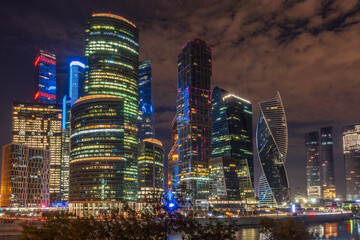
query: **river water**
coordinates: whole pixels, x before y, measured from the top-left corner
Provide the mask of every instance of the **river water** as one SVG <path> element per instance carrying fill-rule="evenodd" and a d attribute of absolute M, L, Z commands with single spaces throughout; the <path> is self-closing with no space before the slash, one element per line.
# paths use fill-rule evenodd
<path fill-rule="evenodd" d="M 309 231 L 318 233 L 319 237 L 321 237 L 316 239 L 332 239 L 347 240 L 351 240 L 360 239 L 360 220 L 346 220 L 348 221 L 331 222 L 327 222 L 319 224 L 312 224 L 307 226 Z M 236 234 L 236 238 L 239 240 L 263 240 L 263 237 L 259 233 L 259 229 L 255 228 L 246 228 L 239 230 Z M 0 236 L 0 240 L 14 240 L 19 238 L 19 236 Z M 182 240 L 181 234 L 175 234 L 167 239 L 171 240 Z"/>
<path fill-rule="evenodd" d="M 351 240 L 360 239 L 360 220 L 349 220 L 345 221 L 333 222 L 329 222 L 318 224 L 312 224 L 307 226 L 309 231 L 318 233 L 319 239 L 332 239 L 347 240 Z M 263 237 L 259 234 L 259 229 L 255 228 L 246 228 L 239 230 L 236 234 L 236 238 L 239 240 L 263 240 Z M 170 236 L 169 240 L 182 240 L 181 235 L 175 235 L 171 237 Z"/>

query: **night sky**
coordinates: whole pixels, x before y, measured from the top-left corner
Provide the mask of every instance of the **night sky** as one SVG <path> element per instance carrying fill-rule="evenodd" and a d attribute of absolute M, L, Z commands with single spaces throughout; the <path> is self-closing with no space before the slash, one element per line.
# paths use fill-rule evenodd
<path fill-rule="evenodd" d="M 1 79 L 0 110 L 0 146 L 9 143 L 11 139 L 11 108 L 13 99 L 22 100 L 32 100 L 34 93 L 34 61 L 37 53 L 41 49 L 55 53 L 57 57 L 57 67 L 58 99 L 62 98 L 68 86 L 68 62 L 75 57 L 82 57 L 84 53 L 85 24 L 92 13 L 109 12 L 123 16 L 136 24 L 140 34 L 140 60 L 151 59 L 153 64 L 153 92 L 155 108 L 156 137 L 164 142 L 167 154 L 170 148 L 171 136 L 171 122 L 174 117 L 176 106 L 177 57 L 181 50 L 181 46 L 191 39 L 199 37 L 205 40 L 213 49 L 213 69 L 212 86 L 219 86 L 253 102 L 254 120 L 254 130 L 259 114 L 258 102 L 271 98 L 279 91 L 283 99 L 289 127 L 289 144 L 287 164 L 290 185 L 294 191 L 306 191 L 304 132 L 316 130 L 321 127 L 333 126 L 335 131 L 334 139 L 336 182 L 339 194 L 344 195 L 344 167 L 342 153 L 341 127 L 348 124 L 360 123 L 360 80 L 360 3 L 355 0 L 289 0 L 285 1 L 267 0 L 251 0 L 247 1 L 233 0 L 152 0 L 84 1 L 76 0 L 28 1 L 4 0 L 0 8 L 0 75 Z M 256 186 L 259 178 L 259 162 L 255 157 L 256 174 L 255 178 Z"/>

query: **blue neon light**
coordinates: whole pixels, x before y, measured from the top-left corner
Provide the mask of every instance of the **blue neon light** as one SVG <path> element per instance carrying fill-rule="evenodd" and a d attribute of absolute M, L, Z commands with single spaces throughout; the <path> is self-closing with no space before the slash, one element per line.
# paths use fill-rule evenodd
<path fill-rule="evenodd" d="M 63 98 L 63 103 L 62 110 L 63 114 L 62 119 L 62 129 L 63 129 L 67 128 L 65 127 L 66 123 L 66 94 Z"/>
<path fill-rule="evenodd" d="M 70 63 L 70 67 L 74 66 L 78 66 L 84 68 L 85 68 L 85 64 L 79 61 L 73 61 Z"/>

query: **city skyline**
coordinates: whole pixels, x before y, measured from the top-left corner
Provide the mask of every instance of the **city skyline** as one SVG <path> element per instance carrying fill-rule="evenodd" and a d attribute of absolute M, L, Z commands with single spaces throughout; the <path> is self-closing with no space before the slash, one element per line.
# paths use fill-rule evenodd
<path fill-rule="evenodd" d="M 351 123 L 358 123 L 360 118 L 359 113 L 354 113 L 345 106 L 356 106 L 359 102 L 352 91 L 352 89 L 356 89 L 359 83 L 351 84 L 350 80 L 356 80 L 357 71 L 349 63 L 352 59 L 343 59 L 343 62 L 333 59 L 332 66 L 337 66 L 337 64 L 342 64 L 349 70 L 347 75 L 336 75 L 337 79 L 346 79 L 351 87 L 344 87 L 344 84 L 337 83 L 325 70 L 332 68 L 320 69 L 319 72 L 328 78 L 324 78 L 318 74 L 308 75 L 312 68 L 307 65 L 301 68 L 306 72 L 301 76 L 296 78 L 296 81 L 292 78 L 294 75 L 291 70 L 295 71 L 294 62 L 290 62 L 290 66 L 278 81 L 273 80 L 280 75 L 275 74 L 277 67 L 273 68 L 274 76 L 270 73 L 264 71 L 265 84 L 270 90 L 256 87 L 250 80 L 261 80 L 261 76 L 253 77 L 254 71 L 246 71 L 242 68 L 246 65 L 241 65 L 238 71 L 234 66 L 225 55 L 230 53 L 225 47 L 229 42 L 228 38 L 223 39 L 224 43 L 220 43 L 218 38 L 205 33 L 191 29 L 185 36 L 167 44 L 165 49 L 171 48 L 170 53 L 163 60 L 150 49 L 150 42 L 144 42 L 140 55 L 140 59 L 150 58 L 154 61 L 153 88 L 155 109 L 158 111 L 155 113 L 157 136 L 161 141 L 166 141 L 165 146 L 167 155 L 171 141 L 171 121 L 174 115 L 175 110 L 176 80 L 176 57 L 173 52 L 178 53 L 179 46 L 185 43 L 189 39 L 199 36 L 208 42 L 210 46 L 214 46 L 214 53 L 217 57 L 214 61 L 214 76 L 212 80 L 212 86 L 218 85 L 227 89 L 233 89 L 234 93 L 238 95 L 254 102 L 271 97 L 278 90 L 282 93 L 283 99 L 289 122 L 289 153 L 287 167 L 289 174 L 289 181 L 292 188 L 303 185 L 302 191 L 305 192 L 305 181 L 299 182 L 295 180 L 305 176 L 305 170 L 306 160 L 303 146 L 304 146 L 303 134 L 307 131 L 315 130 L 320 127 L 328 126 L 332 125 L 337 134 L 334 138 L 335 150 L 335 163 L 336 169 L 343 169 L 343 158 L 341 152 L 341 127 Z M 1 69 L 5 72 L 6 79 L 11 79 L 12 83 L 9 83 L 9 89 L 6 93 L 2 94 L 2 107 L 4 114 L 2 121 L 4 136 L 1 140 L 2 145 L 8 144 L 11 137 L 8 128 L 9 128 L 11 119 L 10 111 L 12 98 L 23 100 L 32 100 L 32 93 L 28 92 L 33 81 L 33 65 L 31 65 L 34 60 L 36 52 L 40 49 L 53 52 L 57 55 L 57 70 L 58 80 L 60 87 L 57 98 L 59 99 L 63 96 L 65 83 L 67 78 L 66 61 L 73 56 L 79 56 L 84 53 L 78 48 L 84 44 L 79 41 L 72 47 L 67 48 L 57 41 L 55 37 L 48 37 L 51 41 L 41 44 L 30 41 L 33 45 L 27 50 L 22 53 L 19 49 L 15 51 L 14 56 L 10 56 L 10 60 L 15 57 L 20 61 L 18 66 L 25 69 L 19 73 L 8 70 L 4 71 L 8 66 L 6 62 Z M 80 10 L 82 17 L 75 17 L 75 15 L 71 15 L 70 22 L 75 22 L 73 29 L 77 34 L 75 38 L 71 40 L 65 36 L 68 44 L 76 42 L 79 38 L 83 38 L 83 32 L 87 19 L 91 14 L 92 10 Z M 312 79 L 317 76 L 321 79 L 318 82 L 308 81 L 309 87 L 316 89 L 324 85 L 323 91 L 319 94 L 322 98 L 313 97 L 312 101 L 308 101 L 307 96 L 312 92 L 305 88 L 304 93 L 298 94 L 289 89 L 294 88 L 294 82 L 298 82 L 295 86 L 300 86 L 300 80 Z M 145 22 L 146 18 L 152 18 L 148 15 L 144 18 L 139 17 L 132 11 L 127 8 L 123 10 L 109 7 L 110 10 L 120 14 L 127 15 L 127 19 L 136 20 L 141 32 L 143 27 L 145 30 L 143 40 L 148 40 L 151 35 L 145 28 Z M 307 37 L 304 28 L 298 27 L 303 30 L 299 36 L 290 34 L 284 36 L 285 40 L 288 40 L 287 47 L 293 46 L 295 42 Z M 344 27 L 342 22 L 338 19 L 339 23 L 325 33 L 330 34 L 334 32 L 330 30 L 343 29 L 343 35 L 347 35 L 354 31 L 352 26 Z M 346 20 L 351 22 L 353 16 L 358 16 L 358 10 L 354 9 L 352 13 L 349 9 L 343 9 L 339 16 L 345 16 Z M 47 25 L 48 20 L 49 24 L 58 21 L 54 16 L 45 15 L 37 18 L 43 26 Z M 24 31 L 24 36 L 34 39 L 27 28 L 18 22 L 15 26 Z M 261 59 L 260 55 L 255 58 L 251 55 L 256 53 L 255 47 L 249 49 L 248 55 L 242 55 L 246 58 Z M 340 96 L 338 91 L 348 92 L 347 96 L 337 97 L 340 101 L 340 105 L 330 97 Z M 245 39 L 236 46 L 240 49 L 252 42 Z M 14 45 L 8 41 L 13 37 L 11 33 L 8 39 L 5 40 L 1 46 Z M 68 29 L 67 22 L 62 25 L 59 22 L 59 31 Z M 326 39 L 326 35 L 321 28 L 317 35 L 309 35 L 315 37 L 320 35 Z M 261 35 L 253 38 L 254 45 L 259 46 L 260 37 Z M 258 65 L 248 65 L 254 68 L 261 68 L 264 64 L 259 62 Z M 298 56 L 289 60 L 296 60 L 300 61 L 304 55 Z M 155 19 L 153 22 L 159 23 L 160 29 L 163 28 L 159 19 Z M 255 167 L 259 170 L 258 160 L 254 159 Z M 335 116 L 334 112 L 338 112 L 341 111 L 341 117 Z M 337 188 L 341 189 L 341 182 L 336 182 Z M 295 6 L 286 10 L 288 12 L 296 7 L 299 8 L 302 6 Z M 309 45 L 313 47 L 317 44 L 310 41 Z M 326 102 L 328 107 L 322 106 L 322 101 Z M 341 177 L 335 177 L 335 181 L 341 181 Z M 226 9 L 220 7 L 219 11 L 226 12 Z M 300 165 L 303 170 L 299 171 L 295 171 Z M 162 72 L 168 68 L 172 71 L 166 71 L 162 76 Z M 233 72 L 232 78 L 226 72 Z M 355 52 L 358 47 L 354 47 L 351 51 Z M 311 8 L 311 6 L 303 6 L 303 8 Z M 321 57 L 324 58 L 324 53 L 320 53 Z M 341 40 L 334 35 L 335 40 Z M 286 81 L 286 79 L 291 79 L 291 83 Z M 260 53 L 266 52 L 262 48 Z M 350 55 L 357 60 L 357 56 Z M 162 99 L 171 99 L 166 102 Z M 314 113 L 322 111 L 319 115 Z M 337 56 L 342 56 L 338 51 Z M 254 120 L 258 117 L 255 113 Z M 260 176 L 256 175 L 255 181 Z M 267 57 L 265 62 L 269 63 Z M 167 86 L 161 84 L 166 82 Z M 167 27 L 171 30 L 174 27 Z M 165 39 L 170 36 L 164 36 Z M 344 191 L 339 193 L 343 195 Z M 250 30 L 244 29 L 245 32 Z M 6 53 L 8 51 L 3 48 Z M 25 99 L 21 99 L 23 95 Z M 258 112 L 254 109 L 253 112 Z M 94 6 L 91 7 L 98 9 Z M 310 13 L 316 12 L 315 10 Z"/>

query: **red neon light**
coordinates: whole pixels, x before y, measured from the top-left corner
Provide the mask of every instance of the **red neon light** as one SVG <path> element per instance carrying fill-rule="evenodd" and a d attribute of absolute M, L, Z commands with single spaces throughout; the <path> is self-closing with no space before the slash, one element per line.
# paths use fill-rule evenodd
<path fill-rule="evenodd" d="M 35 67 L 36 67 L 40 60 L 40 56 L 36 59 L 35 63 Z"/>
<path fill-rule="evenodd" d="M 46 93 L 42 92 L 37 92 L 39 93 L 38 96 L 44 97 L 52 99 L 56 99 L 56 95 Z"/>
<path fill-rule="evenodd" d="M 36 99 L 34 100 L 38 99 L 39 95 L 39 92 L 36 92 L 34 99 Z"/>
<path fill-rule="evenodd" d="M 45 57 L 41 56 L 41 61 L 49 63 L 53 65 L 56 65 L 56 61 Z"/>
<path fill-rule="evenodd" d="M 40 56 L 36 59 L 35 63 L 35 67 L 39 64 L 40 60 L 42 62 L 46 62 L 52 64 L 52 65 L 56 65 L 56 61 L 42 56 Z"/>

